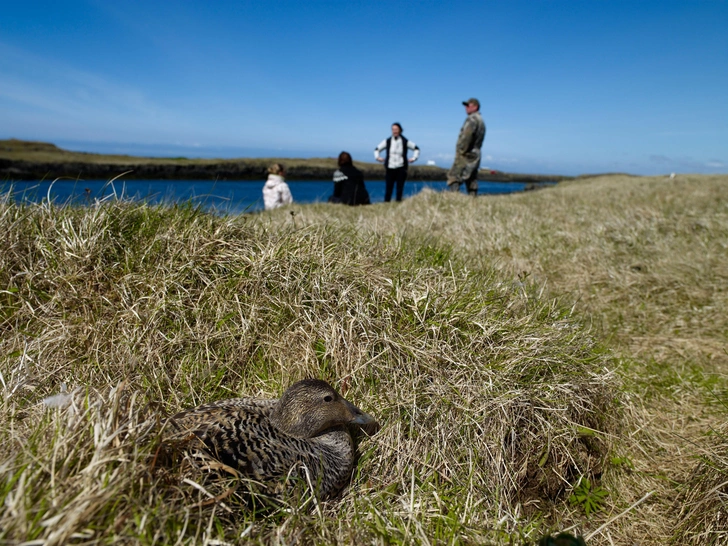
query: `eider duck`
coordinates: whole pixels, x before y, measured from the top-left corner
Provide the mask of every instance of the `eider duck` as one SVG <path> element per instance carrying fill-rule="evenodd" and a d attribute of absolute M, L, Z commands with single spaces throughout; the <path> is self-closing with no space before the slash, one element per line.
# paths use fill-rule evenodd
<path fill-rule="evenodd" d="M 244 476 L 263 484 L 267 492 L 276 492 L 289 474 L 299 476 L 315 487 L 320 499 L 330 498 L 344 488 L 350 478 L 355 459 L 355 449 L 349 426 L 357 425 L 368 433 L 375 433 L 379 427 L 377 421 L 345 399 L 324 380 L 307 379 L 291 385 L 278 400 L 244 398 L 221 400 L 182 412 L 168 419 L 166 441 L 201 440 L 205 452 Z"/>

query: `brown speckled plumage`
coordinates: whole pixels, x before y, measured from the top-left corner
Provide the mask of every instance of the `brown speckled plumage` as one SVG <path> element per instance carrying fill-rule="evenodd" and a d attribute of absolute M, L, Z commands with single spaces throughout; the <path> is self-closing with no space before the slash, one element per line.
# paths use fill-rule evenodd
<path fill-rule="evenodd" d="M 293 475 L 305 477 L 307 468 L 309 482 L 316 487 L 320 499 L 334 495 L 345 486 L 350 477 L 355 457 L 354 445 L 348 426 L 359 425 L 370 431 L 378 427 L 375 420 L 339 395 L 327 382 L 309 379 L 295 383 L 277 400 L 264 400 L 248 398 L 222 400 L 179 413 L 168 421 L 166 440 L 200 439 L 208 453 L 241 474 L 264 484 L 272 491 L 293 471 Z"/>

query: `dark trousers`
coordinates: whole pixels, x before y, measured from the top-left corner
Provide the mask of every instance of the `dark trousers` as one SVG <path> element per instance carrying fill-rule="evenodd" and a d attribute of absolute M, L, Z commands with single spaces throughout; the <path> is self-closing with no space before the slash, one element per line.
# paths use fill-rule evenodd
<path fill-rule="evenodd" d="M 402 201 L 402 197 L 404 186 L 407 176 L 407 170 L 404 166 L 399 168 L 391 169 L 387 168 L 385 176 L 385 193 L 384 202 L 390 202 L 393 190 L 396 182 L 396 201 Z"/>

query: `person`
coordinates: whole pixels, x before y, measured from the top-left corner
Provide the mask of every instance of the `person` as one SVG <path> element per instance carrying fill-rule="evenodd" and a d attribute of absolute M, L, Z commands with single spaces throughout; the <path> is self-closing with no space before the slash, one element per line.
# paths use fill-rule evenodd
<path fill-rule="evenodd" d="M 405 138 L 402 134 L 402 126 L 395 122 L 391 126 L 392 136 L 384 140 L 375 148 L 374 153 L 375 160 L 379 162 L 383 162 L 385 166 L 385 202 L 390 202 L 395 183 L 396 185 L 396 201 L 401 201 L 405 182 L 407 177 L 407 172 L 408 164 L 416 161 L 419 156 L 420 151 L 418 146 L 413 142 Z M 407 156 L 408 150 L 413 150 L 413 156 L 408 160 Z M 380 152 L 386 149 L 386 154 L 385 158 L 380 157 Z"/>
<path fill-rule="evenodd" d="M 276 163 L 268 167 L 268 178 L 263 189 L 263 194 L 265 210 L 270 210 L 292 203 L 293 199 L 289 188 L 285 180 L 285 169 L 282 164 Z"/>
<path fill-rule="evenodd" d="M 336 203 L 340 203 L 352 206 L 370 204 L 370 198 L 365 185 L 362 172 L 354 166 L 351 155 L 347 151 L 343 151 L 339 154 L 338 161 L 338 168 L 333 174 L 334 188 L 333 195 L 330 197 L 329 202 Z"/>
<path fill-rule="evenodd" d="M 465 184 L 469 195 L 477 196 L 478 186 L 477 177 L 481 159 L 481 148 L 486 132 L 486 127 L 480 112 L 480 104 L 477 98 L 471 98 L 462 103 L 468 116 L 465 121 L 460 131 L 456 146 L 455 158 L 447 177 L 448 190 L 459 191 L 461 184 Z"/>

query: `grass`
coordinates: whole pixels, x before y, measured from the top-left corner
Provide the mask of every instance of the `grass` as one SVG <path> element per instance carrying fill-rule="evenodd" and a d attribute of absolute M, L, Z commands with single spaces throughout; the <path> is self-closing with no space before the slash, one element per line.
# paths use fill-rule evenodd
<path fill-rule="evenodd" d="M 399 205 L 383 204 L 357 208 L 307 204 L 252 216 L 218 217 L 188 206 L 162 208 L 125 202 L 98 203 L 86 208 L 0 204 L 0 228 L 4 233 L 0 255 L 0 369 L 3 395 L 0 434 L 0 492 L 5 508 L 0 518 L 0 542 L 40 541 L 46 544 L 127 542 L 145 544 L 271 542 L 338 543 L 525 543 L 557 529 L 583 534 L 590 544 L 720 543 L 725 540 L 725 433 L 708 435 L 725 423 L 726 309 L 728 218 L 726 177 L 679 176 L 675 179 L 613 176 L 567 183 L 535 193 L 479 198 L 425 191 Z M 212 504 L 204 492 L 219 487 L 209 477 L 164 465 L 156 458 L 160 425 L 165 416 L 205 401 L 234 396 L 277 396 L 291 382 L 309 375 L 326 379 L 383 423 L 382 431 L 360 444 L 362 458 L 343 497 L 312 510 L 297 505 L 262 516 L 246 511 L 233 496 Z M 65 391 L 69 405 L 50 409 L 42 400 Z"/>

